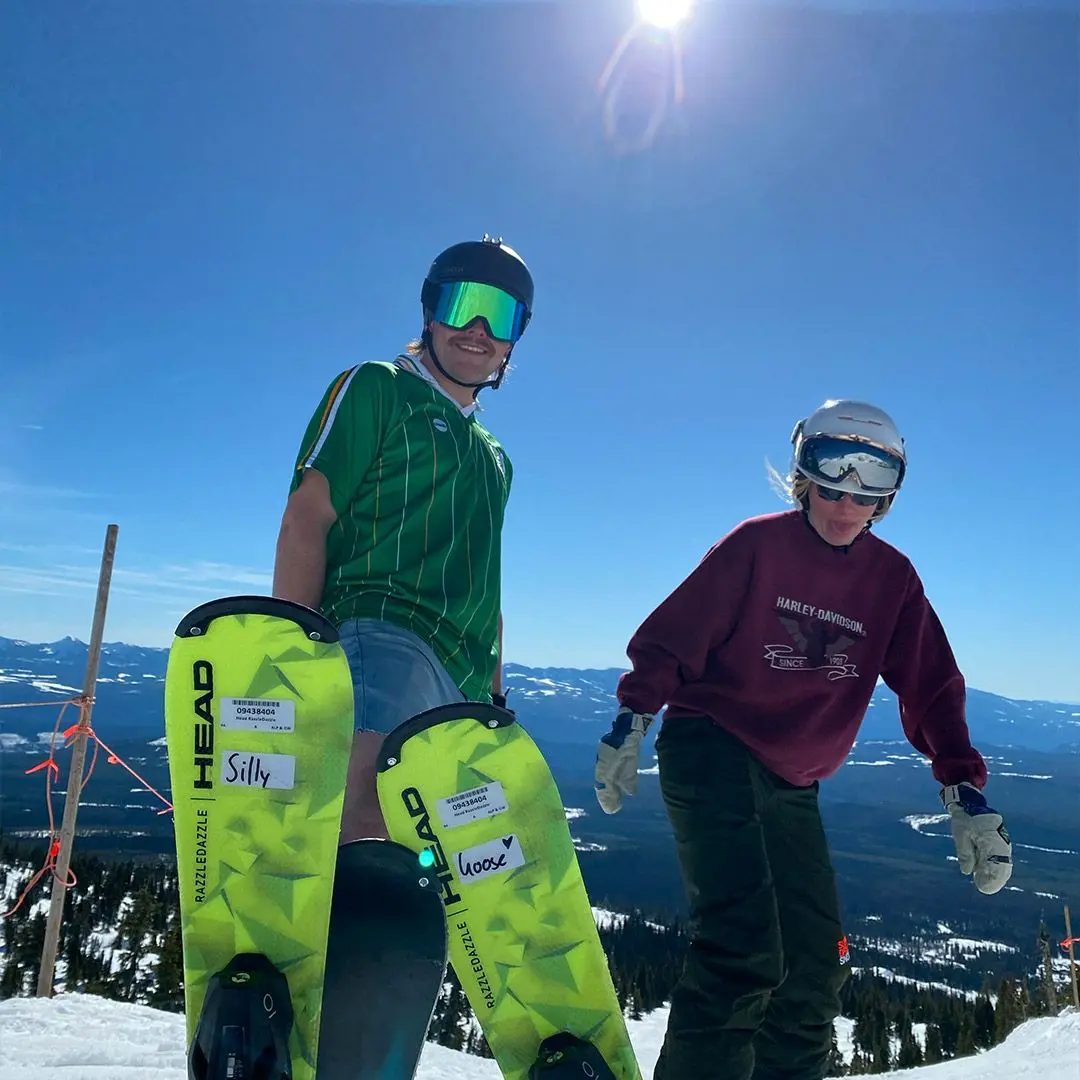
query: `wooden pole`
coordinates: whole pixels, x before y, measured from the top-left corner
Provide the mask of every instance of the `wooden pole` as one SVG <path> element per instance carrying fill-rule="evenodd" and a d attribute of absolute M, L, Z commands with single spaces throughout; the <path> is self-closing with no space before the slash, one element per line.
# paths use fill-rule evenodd
<path fill-rule="evenodd" d="M 1075 1007 L 1080 1011 L 1080 989 L 1078 985 L 1077 963 L 1075 957 L 1069 905 L 1064 905 L 1064 912 L 1066 931 L 1066 937 L 1068 941 L 1068 951 L 1070 963 L 1073 998 Z"/>
<path fill-rule="evenodd" d="M 37 997 L 52 996 L 54 974 L 77 816 L 81 794 L 93 697 L 96 687 L 106 612 L 117 538 L 118 526 L 110 523 L 107 528 L 99 576 L 97 595 L 83 687 L 84 703 L 81 709 L 78 729 L 75 733 L 62 823 L 52 885 L 50 907 L 47 920 L 37 987 Z"/>

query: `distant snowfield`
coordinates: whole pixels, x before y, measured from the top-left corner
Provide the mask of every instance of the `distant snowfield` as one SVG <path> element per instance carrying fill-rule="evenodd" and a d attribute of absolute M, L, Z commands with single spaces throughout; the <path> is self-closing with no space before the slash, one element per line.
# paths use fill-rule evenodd
<path fill-rule="evenodd" d="M 951 816 L 947 813 L 939 814 L 919 814 L 906 816 L 901 820 L 914 830 L 926 835 L 943 836 L 950 836 L 949 831 L 925 833 L 925 826 L 936 824 L 948 823 Z"/>
<path fill-rule="evenodd" d="M 606 845 L 593 842 L 585 842 L 576 837 L 571 837 L 575 850 L 582 852 L 602 852 L 608 850 Z M 587 812 L 582 808 L 564 808 L 565 815 L 568 822 L 587 816 Z"/>
<path fill-rule="evenodd" d="M 21 683 L 44 693 L 54 693 L 60 695 L 76 695 L 82 693 L 80 688 L 66 685 L 50 677 L 42 677 L 27 671 L 6 671 L 0 668 L 0 681 L 11 683 Z M 99 681 L 107 681 L 100 678 Z"/>
<path fill-rule="evenodd" d="M 951 837 L 951 832 L 947 829 L 943 831 L 927 831 L 927 825 L 943 824 L 949 821 L 949 815 L 945 813 L 932 815 L 921 814 L 904 816 L 901 820 L 915 831 L 927 836 Z M 1077 856 L 1080 852 L 1069 849 L 1058 849 L 1026 844 L 1014 841 L 1013 848 L 1040 851 L 1045 853 Z M 1047 777 L 1034 777 L 1038 779 L 1050 779 Z M 1080 1072 L 1077 1079 L 1080 1080 Z"/>
<path fill-rule="evenodd" d="M 186 1080 L 183 1017 L 142 1006 L 116 1002 L 81 994 L 70 994 L 49 999 L 17 998 L 0 1002 L 0 1074 L 7 1080 Z M 1003 1044 L 977 1056 L 883 1075 L 913 1080 L 1076 1080 L 1080 1073 L 1080 1015 L 1071 1010 L 1059 1018 L 1032 1020 L 1018 1028 Z M 427 1043 L 417 1073 L 417 1080 L 502 1080 L 495 1062 Z M 661 1008 L 640 1021 L 627 1021 L 644 1079 L 651 1078 L 663 1036 L 668 1011 Z"/>

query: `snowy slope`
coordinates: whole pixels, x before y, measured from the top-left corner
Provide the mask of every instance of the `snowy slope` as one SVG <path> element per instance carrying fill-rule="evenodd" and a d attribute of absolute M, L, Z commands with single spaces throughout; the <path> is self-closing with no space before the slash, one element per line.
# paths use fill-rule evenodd
<path fill-rule="evenodd" d="M 61 995 L 53 999 L 17 998 L 0 1002 L 0 1074 L 6 1080 L 186 1080 L 183 1048 L 184 1028 L 182 1016 L 84 995 Z M 1033 1020 L 1021 1026 L 1001 1045 L 976 1057 L 885 1075 L 916 1080 L 1076 1080 L 1080 1075 L 1080 1014 L 1070 1012 L 1057 1019 Z M 429 1043 L 425 1049 L 416 1080 L 499 1080 L 500 1075 L 494 1063 Z M 650 1078 L 662 1039 L 667 1013 L 665 1008 L 638 1022 L 628 1022 L 644 1076 Z"/>

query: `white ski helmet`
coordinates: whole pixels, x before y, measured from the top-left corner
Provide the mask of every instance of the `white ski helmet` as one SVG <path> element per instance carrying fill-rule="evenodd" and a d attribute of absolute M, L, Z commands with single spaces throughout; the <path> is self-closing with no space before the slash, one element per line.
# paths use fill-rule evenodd
<path fill-rule="evenodd" d="M 891 417 L 880 408 L 865 402 L 843 399 L 828 401 L 796 425 L 792 435 L 794 470 L 822 487 L 885 498 L 881 511 L 886 511 L 904 481 L 907 463 L 904 441 Z"/>

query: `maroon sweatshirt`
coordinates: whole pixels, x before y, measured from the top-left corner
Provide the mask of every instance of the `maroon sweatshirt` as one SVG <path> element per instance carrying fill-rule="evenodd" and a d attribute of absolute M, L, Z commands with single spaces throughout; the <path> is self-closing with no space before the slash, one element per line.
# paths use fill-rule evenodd
<path fill-rule="evenodd" d="M 634 669 L 620 677 L 617 700 L 637 712 L 656 713 L 666 704 L 665 722 L 688 716 L 706 716 L 740 740 L 766 767 L 793 784 L 804 786 L 835 773 L 850 751 L 879 676 L 898 696 L 904 734 L 914 747 L 931 760 L 933 776 L 945 786 L 967 780 L 983 787 L 987 774 L 984 760 L 970 743 L 965 714 L 965 683 L 942 627 L 907 556 L 868 531 L 847 549 L 831 547 L 816 534 L 799 509 L 747 519 L 711 548 L 694 571 L 640 626 L 626 649 Z"/>

